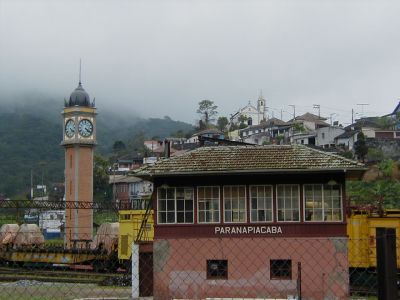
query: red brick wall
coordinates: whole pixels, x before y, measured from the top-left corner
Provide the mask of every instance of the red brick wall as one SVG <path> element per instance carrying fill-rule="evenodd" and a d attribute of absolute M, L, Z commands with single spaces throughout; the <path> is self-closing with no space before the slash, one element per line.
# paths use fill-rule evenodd
<path fill-rule="evenodd" d="M 297 263 L 301 262 L 301 272 L 302 298 L 307 299 L 342 299 L 347 298 L 349 289 L 348 280 L 347 238 L 323 238 L 317 239 L 295 238 L 244 238 L 240 239 L 218 238 L 201 238 L 197 239 L 180 239 L 154 240 L 154 299 L 203 299 L 208 297 L 219 298 L 286 298 L 297 294 Z M 270 279 L 270 259 L 292 259 L 292 278 L 287 280 Z M 207 259 L 228 259 L 228 279 L 207 279 L 206 264 Z"/>
<path fill-rule="evenodd" d="M 65 153 L 65 170 L 66 192 L 66 201 L 76 201 L 92 203 L 93 201 L 93 151 L 92 147 L 67 147 Z M 66 241 L 68 245 L 72 245 L 68 242 L 73 238 L 80 239 L 92 239 L 93 229 L 93 213 L 91 209 L 82 209 L 78 210 L 70 209 L 66 209 Z M 77 236 L 72 235 L 77 224 Z M 78 189 L 78 199 L 75 199 L 75 190 Z M 76 186 L 76 176 L 78 176 L 78 186 Z M 76 163 L 79 156 L 79 164 Z"/>

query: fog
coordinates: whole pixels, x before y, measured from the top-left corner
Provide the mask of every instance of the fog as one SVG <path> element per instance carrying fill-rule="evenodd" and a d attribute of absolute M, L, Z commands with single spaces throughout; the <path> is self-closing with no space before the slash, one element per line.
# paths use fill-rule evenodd
<path fill-rule="evenodd" d="M 198 118 L 196 110 L 199 100 L 212 99 L 218 106 L 219 115 L 228 116 L 251 101 L 255 103 L 261 90 L 267 100 L 268 114 L 286 120 L 292 117 L 292 105 L 296 105 L 296 116 L 307 111 L 317 113 L 312 104 L 320 104 L 321 114 L 346 124 L 351 122 L 351 109 L 355 109 L 355 117 L 381 115 L 392 112 L 400 95 L 400 19 L 398 15 L 400 5 L 399 1 L 271 1 L 200 0 L 196 1 L 124 1 L 120 0 L 108 1 L 40 1 L 0 0 L 0 102 L 16 101 L 31 93 L 40 94 L 62 102 L 77 87 L 79 74 L 79 60 L 82 59 L 82 84 L 91 97 L 95 97 L 97 108 L 146 117 L 161 117 L 166 116 L 191 123 Z"/>

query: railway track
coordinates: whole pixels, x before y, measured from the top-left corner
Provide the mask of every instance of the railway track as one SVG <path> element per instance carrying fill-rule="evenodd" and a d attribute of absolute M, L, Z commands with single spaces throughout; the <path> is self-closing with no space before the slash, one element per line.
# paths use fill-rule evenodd
<path fill-rule="evenodd" d="M 69 270 L 57 269 L 47 270 L 19 268 L 5 267 L 0 267 L 0 281 L 9 281 L 30 280 L 50 282 L 80 283 L 107 284 L 111 283 L 126 282 L 127 280 L 127 275 L 122 273 L 97 273 L 86 270 Z"/>

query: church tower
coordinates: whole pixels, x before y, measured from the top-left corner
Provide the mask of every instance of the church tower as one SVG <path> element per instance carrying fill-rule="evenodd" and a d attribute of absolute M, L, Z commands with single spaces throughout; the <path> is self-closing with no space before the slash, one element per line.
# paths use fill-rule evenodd
<path fill-rule="evenodd" d="M 257 103 L 257 109 L 259 117 L 259 125 L 262 120 L 266 120 L 266 114 L 265 116 L 266 105 L 264 97 L 263 99 L 262 91 L 260 91 L 260 94 Z"/>
<path fill-rule="evenodd" d="M 93 211 L 92 207 L 93 199 L 93 168 L 94 148 L 96 144 L 96 110 L 94 102 L 91 102 L 88 94 L 83 88 L 79 79 L 79 85 L 71 94 L 69 100 L 65 100 L 63 112 L 63 140 L 61 144 L 65 149 L 65 195 L 67 203 L 66 212 L 65 241 L 69 248 L 74 244 L 81 246 L 92 239 L 93 233 Z"/>

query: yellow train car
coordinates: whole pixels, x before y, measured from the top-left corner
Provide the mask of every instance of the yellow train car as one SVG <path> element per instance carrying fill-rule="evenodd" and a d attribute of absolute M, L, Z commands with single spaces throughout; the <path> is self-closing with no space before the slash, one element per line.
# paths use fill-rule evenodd
<path fill-rule="evenodd" d="M 154 238 L 154 228 L 153 209 L 134 209 L 130 210 L 119 210 L 119 232 L 118 255 L 119 260 L 129 260 L 131 257 L 131 248 L 132 242 L 145 243 L 152 242 Z"/>
<path fill-rule="evenodd" d="M 351 268 L 376 268 L 376 228 L 380 227 L 393 228 L 396 230 L 397 266 L 400 270 L 400 210 L 386 210 L 383 215 L 373 212 L 358 210 L 354 210 L 347 221 L 347 233 L 349 237 L 348 246 L 348 250 L 349 264 Z"/>

